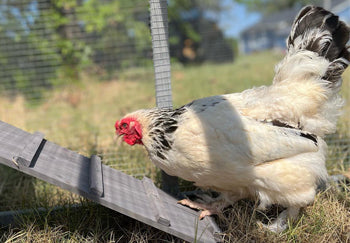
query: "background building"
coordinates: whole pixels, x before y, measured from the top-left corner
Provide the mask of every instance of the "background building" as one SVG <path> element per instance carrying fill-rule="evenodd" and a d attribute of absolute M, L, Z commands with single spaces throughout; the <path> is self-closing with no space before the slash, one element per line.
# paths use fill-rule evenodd
<path fill-rule="evenodd" d="M 294 18 L 301 8 L 301 6 L 296 6 L 296 7 L 273 13 L 265 16 L 256 24 L 247 29 L 241 33 L 240 40 L 240 51 L 245 54 L 269 49 L 273 49 L 284 50 L 286 47 L 285 41 L 289 34 L 291 26 L 293 22 Z M 346 0 L 334 0 L 329 2 L 331 11 L 340 16 L 340 18 L 350 24 L 350 1 Z"/>

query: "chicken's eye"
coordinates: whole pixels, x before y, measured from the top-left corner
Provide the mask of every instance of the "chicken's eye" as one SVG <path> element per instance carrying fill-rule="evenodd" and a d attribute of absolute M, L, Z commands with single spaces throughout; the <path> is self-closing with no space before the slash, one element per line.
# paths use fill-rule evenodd
<path fill-rule="evenodd" d="M 128 126 L 128 124 L 127 123 L 124 123 L 121 125 L 123 128 L 127 128 Z"/>

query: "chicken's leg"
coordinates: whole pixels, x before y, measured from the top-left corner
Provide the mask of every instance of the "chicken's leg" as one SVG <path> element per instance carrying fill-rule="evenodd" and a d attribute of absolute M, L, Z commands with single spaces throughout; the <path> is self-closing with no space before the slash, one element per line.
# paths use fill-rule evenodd
<path fill-rule="evenodd" d="M 261 226 L 261 227 L 269 230 L 275 233 L 279 233 L 287 229 L 288 225 L 288 220 L 293 220 L 298 216 L 300 208 L 296 207 L 290 207 L 285 210 L 281 212 L 278 216 L 276 220 L 269 224 L 264 224 L 260 222 L 257 223 Z"/>

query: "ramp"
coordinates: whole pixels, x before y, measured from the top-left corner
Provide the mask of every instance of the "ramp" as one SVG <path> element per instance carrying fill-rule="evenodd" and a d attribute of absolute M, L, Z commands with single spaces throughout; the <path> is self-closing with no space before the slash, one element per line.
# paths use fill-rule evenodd
<path fill-rule="evenodd" d="M 178 204 L 176 199 L 156 187 L 148 177 L 140 180 L 102 164 L 100 158 L 96 156 L 88 158 L 44 139 L 44 134 L 37 132 L 32 134 L 1 121 L 0 122 L 0 163 L 80 195 L 116 211 L 190 242 L 220 242 L 220 230 L 212 218 L 208 217 L 202 220 L 198 220 L 198 212 Z"/>

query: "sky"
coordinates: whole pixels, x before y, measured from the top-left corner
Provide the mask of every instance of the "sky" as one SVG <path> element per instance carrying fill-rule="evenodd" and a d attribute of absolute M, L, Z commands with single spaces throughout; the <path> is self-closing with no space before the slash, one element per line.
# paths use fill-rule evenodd
<path fill-rule="evenodd" d="M 224 32 L 226 37 L 238 37 L 241 32 L 246 29 L 258 22 L 262 17 L 261 13 L 254 12 L 248 11 L 245 5 L 236 3 L 232 0 L 223 0 L 222 2 L 225 10 L 220 13 L 217 17 L 219 25 Z M 346 8 L 346 9 L 342 11 L 337 13 L 343 21 L 350 23 L 350 8 Z"/>
<path fill-rule="evenodd" d="M 225 11 L 222 12 L 218 18 L 219 22 L 219 26 L 223 29 L 226 37 L 239 37 L 239 34 L 245 29 L 253 25 L 258 22 L 261 18 L 261 13 L 252 12 L 248 11 L 245 5 L 236 3 L 231 0 L 224 0 L 223 3 Z"/>

